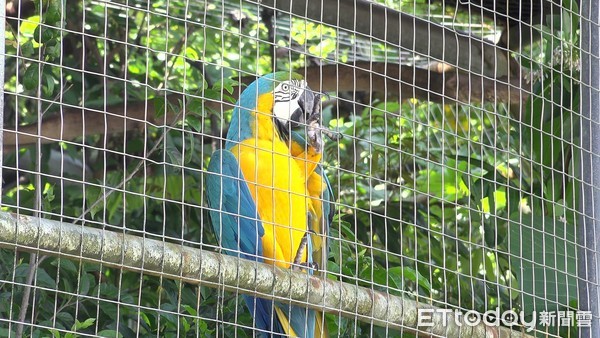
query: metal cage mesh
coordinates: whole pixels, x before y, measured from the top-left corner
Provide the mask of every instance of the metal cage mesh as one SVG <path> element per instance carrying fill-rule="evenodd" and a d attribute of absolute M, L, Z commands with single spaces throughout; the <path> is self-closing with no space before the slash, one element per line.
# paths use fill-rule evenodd
<path fill-rule="evenodd" d="M 292 321 L 319 310 L 328 336 L 581 337 L 600 331 L 595 223 L 594 145 L 599 91 L 597 76 L 598 4 L 564 0 L 487 0 L 317 1 L 309 0 L 132 1 L 7 0 L 1 58 L 4 64 L 3 88 L 0 217 L 0 336 L 183 337 L 245 337 L 278 334 L 278 316 L 270 313 L 266 329 L 260 324 L 261 305 L 278 309 Z M 298 196 L 311 205 L 329 205 L 333 216 L 327 232 L 313 233 L 308 217 L 307 251 L 326 238 L 325 263 L 295 265 L 266 254 L 270 244 L 295 253 L 299 241 L 280 237 L 271 243 L 242 230 L 246 223 L 269 230 L 285 226 L 268 221 L 286 209 L 291 219 L 307 206 L 283 200 L 245 204 L 241 185 L 256 195 L 260 189 L 277 189 L 209 170 L 212 155 L 228 148 L 240 162 L 242 140 L 227 135 L 243 135 L 267 120 L 277 125 L 278 117 L 238 99 L 243 89 L 256 90 L 249 83 L 273 71 L 296 72 L 305 78 L 313 93 L 319 93 L 320 128 L 341 138 L 319 136 L 325 145 L 317 161 L 286 155 L 302 171 L 315 170 L 330 183 L 332 195 Z M 257 163 L 254 175 L 290 185 L 300 179 L 280 166 L 261 172 Z M 213 207 L 209 201 L 224 201 L 227 181 L 236 188 L 233 211 Z M 238 111 L 257 111 L 255 120 L 231 130 Z M 226 243 L 259 245 L 265 253 L 227 247 Z M 291 131 L 267 126 L 267 132 L 278 137 Z M 311 132 L 308 121 L 296 121 L 301 134 Z M 214 177 L 222 189 L 209 191 L 209 177 Z M 247 295 L 265 300 L 248 307 Z M 249 138 L 256 150 L 259 137 L 254 130 Z M 227 233 L 230 218 L 236 235 Z"/>

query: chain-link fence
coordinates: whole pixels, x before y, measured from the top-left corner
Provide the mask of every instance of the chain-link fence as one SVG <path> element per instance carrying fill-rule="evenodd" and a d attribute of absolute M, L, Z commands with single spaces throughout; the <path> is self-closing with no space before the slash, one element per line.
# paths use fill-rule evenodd
<path fill-rule="evenodd" d="M 136 337 L 369 336 L 412 337 L 593 337 L 600 336 L 597 211 L 600 207 L 598 192 L 600 84 L 599 1 L 553 0 L 398 0 L 295 0 L 143 1 L 6 0 L 0 55 L 3 70 L 0 219 L 0 337 Z"/>

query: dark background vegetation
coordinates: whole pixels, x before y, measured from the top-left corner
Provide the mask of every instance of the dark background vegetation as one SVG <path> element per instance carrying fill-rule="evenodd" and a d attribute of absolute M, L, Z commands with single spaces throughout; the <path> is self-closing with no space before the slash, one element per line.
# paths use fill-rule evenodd
<path fill-rule="evenodd" d="M 4 146 L 2 210 L 132 233 L 214 250 L 215 238 L 209 227 L 202 186 L 203 171 L 213 150 L 220 147 L 232 110 L 222 111 L 218 102 L 235 102 L 239 83 L 251 76 L 281 70 L 373 60 L 399 64 L 401 56 L 391 47 L 304 20 L 259 11 L 255 5 L 234 1 L 226 6 L 209 1 L 191 5 L 183 1 L 120 2 L 68 1 L 63 9 L 58 1 L 11 1 L 7 10 L 4 129 L 36 128 L 39 121 L 57 121 L 56 136 L 69 129 L 76 117 L 111 119 L 104 111 L 123 111 L 131 119 L 106 133 L 81 130 L 79 137 L 59 142 L 36 141 L 27 147 Z M 332 230 L 328 277 L 416 299 L 438 306 L 463 310 L 563 310 L 576 308 L 575 236 L 577 199 L 579 71 L 578 10 L 556 8 L 526 29 L 540 31 L 539 40 L 512 55 L 527 72 L 530 89 L 522 104 L 454 102 L 442 104 L 407 97 L 391 99 L 369 92 L 333 92 L 324 104 L 325 124 L 345 135 L 340 142 L 327 141 L 323 165 L 337 195 L 337 211 Z M 102 266 L 8 250 L 0 252 L 0 337 L 24 329 L 25 336 L 73 337 L 72 331 L 110 336 L 233 336 L 252 336 L 250 315 L 237 294 Z M 409 0 L 386 5 L 440 22 L 485 23 L 473 34 L 486 35 L 505 25 L 484 12 L 485 20 L 441 3 Z M 344 336 L 401 336 L 396 332 L 332 315 L 327 318 L 330 332 Z M 278 21 L 290 31 L 273 33 L 270 23 Z M 90 109 L 85 116 L 77 107 Z"/>

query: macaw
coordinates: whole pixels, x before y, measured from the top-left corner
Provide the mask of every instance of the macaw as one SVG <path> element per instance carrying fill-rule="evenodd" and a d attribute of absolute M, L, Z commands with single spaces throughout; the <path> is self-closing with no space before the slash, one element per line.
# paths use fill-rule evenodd
<path fill-rule="evenodd" d="M 327 237 L 333 214 L 333 192 L 320 164 L 323 148 L 320 105 L 320 95 L 313 92 L 299 74 L 284 72 L 277 72 L 259 78 L 244 90 L 235 106 L 230 124 L 224 149 L 215 151 L 211 157 L 205 181 L 210 216 L 214 231 L 221 247 L 228 254 L 282 267 L 306 270 L 310 275 L 319 265 L 324 268 L 327 261 Z M 288 305 L 264 299 L 245 296 L 246 304 L 254 318 L 256 327 L 270 336 L 284 335 L 302 337 L 318 337 L 327 335 L 323 314 L 301 307 Z M 291 128 L 306 127 L 305 137 Z"/>

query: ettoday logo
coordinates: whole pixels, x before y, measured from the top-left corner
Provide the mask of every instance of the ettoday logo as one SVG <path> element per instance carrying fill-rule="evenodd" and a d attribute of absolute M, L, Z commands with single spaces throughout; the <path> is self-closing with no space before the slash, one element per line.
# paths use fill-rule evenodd
<path fill-rule="evenodd" d="M 417 313 L 418 327 L 433 327 L 435 322 L 438 325 L 447 326 L 452 320 L 456 326 L 475 326 L 481 323 L 487 326 L 503 326 L 507 327 L 516 326 L 521 326 L 525 328 L 528 333 L 533 330 L 538 326 L 562 326 L 567 327 L 572 326 L 576 323 L 578 327 L 591 326 L 591 311 L 546 311 L 534 312 L 527 316 L 523 311 L 517 312 L 512 310 L 502 311 L 498 308 L 481 313 L 471 310 L 465 312 L 449 309 L 444 309 L 420 308 Z"/>

